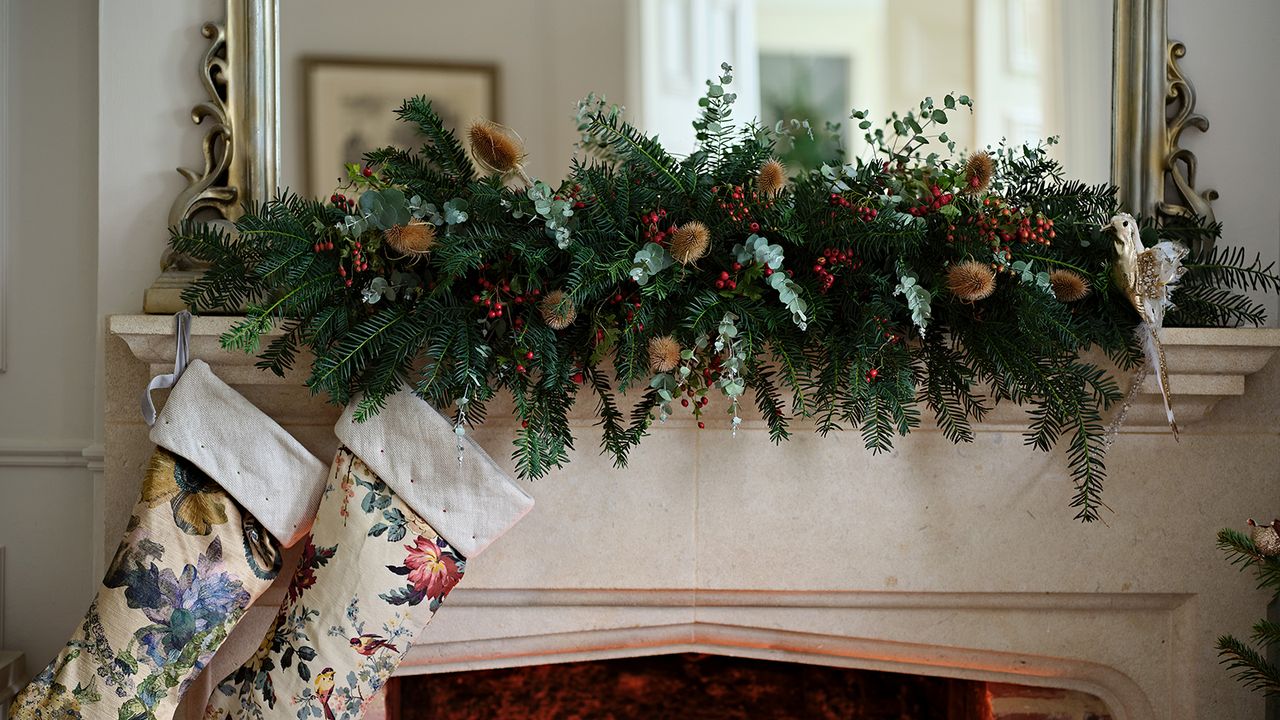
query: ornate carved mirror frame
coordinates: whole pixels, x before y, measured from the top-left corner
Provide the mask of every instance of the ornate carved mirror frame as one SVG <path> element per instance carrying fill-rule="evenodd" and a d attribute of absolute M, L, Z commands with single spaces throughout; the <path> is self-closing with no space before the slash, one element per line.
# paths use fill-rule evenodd
<path fill-rule="evenodd" d="M 225 22 L 208 22 L 201 30 L 209 42 L 198 74 L 210 98 L 192 109 L 192 119 L 198 124 L 211 120 L 203 140 L 204 166 L 199 170 L 180 169 L 189 186 L 176 198 L 168 218 L 170 225 L 191 218 L 235 220 L 244 205 L 265 202 L 276 192 L 280 156 L 278 37 L 278 0 L 227 0 Z M 1213 217 L 1211 203 L 1217 192 L 1196 190 L 1196 157 L 1179 145 L 1184 129 L 1208 130 L 1208 120 L 1194 112 L 1194 90 L 1177 65 L 1186 47 L 1167 38 L 1166 0 L 1115 0 L 1113 55 L 1112 182 L 1118 186 L 1122 203 L 1131 210 L 1146 214 Z M 189 267 L 183 258 L 165 254 L 163 275 L 147 293 L 146 312 L 170 313 L 183 308 L 178 293 L 200 269 Z"/>

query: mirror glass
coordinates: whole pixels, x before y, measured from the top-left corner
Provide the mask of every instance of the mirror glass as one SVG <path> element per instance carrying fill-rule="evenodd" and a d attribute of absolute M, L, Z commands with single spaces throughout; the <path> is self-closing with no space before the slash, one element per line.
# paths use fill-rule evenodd
<path fill-rule="evenodd" d="M 627 107 L 628 115 L 679 153 L 692 147 L 691 121 L 706 78 L 716 75 L 723 59 L 736 65 L 737 118 L 757 117 L 768 124 L 793 118 L 807 119 L 815 129 L 840 122 L 836 140 L 819 134 L 784 150 L 791 167 L 818 163 L 838 141 L 857 154 L 864 145 L 850 109 L 868 109 L 874 118 L 914 108 L 921 98 L 954 92 L 974 98 L 974 112 L 959 111 L 946 129 L 962 148 L 982 148 L 1006 138 L 1014 144 L 1060 134 L 1064 141 L 1052 150 L 1072 177 L 1095 183 L 1110 179 L 1113 0 L 954 0 L 944 3 L 909 3 L 874 0 L 495 0 L 467 3 L 415 0 L 352 3 L 347 0 L 280 0 L 280 67 L 283 134 L 281 184 L 295 191 L 325 197 L 334 190 L 344 162 L 356 162 L 363 151 L 386 144 L 413 145 L 415 136 L 391 114 L 403 97 L 425 93 L 456 128 L 485 115 L 516 130 L 526 140 L 531 175 L 555 179 L 567 173 L 577 137 L 573 115 L 576 102 L 591 91 Z"/>

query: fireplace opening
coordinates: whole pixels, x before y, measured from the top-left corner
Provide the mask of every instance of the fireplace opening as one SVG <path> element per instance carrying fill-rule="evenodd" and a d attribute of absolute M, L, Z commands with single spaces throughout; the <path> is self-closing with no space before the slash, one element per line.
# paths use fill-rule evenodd
<path fill-rule="evenodd" d="M 486 670 L 407 676 L 393 679 L 387 687 L 387 717 L 399 720 L 488 720 L 495 718 L 542 720 L 590 720 L 671 719 L 742 720 L 767 718 L 785 720 L 1111 720 L 1111 716 L 1100 699 L 1074 691 L 989 682 L 693 653 L 687 653 Z"/>

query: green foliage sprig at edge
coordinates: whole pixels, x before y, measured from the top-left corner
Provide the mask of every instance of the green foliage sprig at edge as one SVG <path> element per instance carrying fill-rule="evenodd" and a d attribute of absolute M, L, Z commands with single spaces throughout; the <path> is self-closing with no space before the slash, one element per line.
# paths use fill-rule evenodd
<path fill-rule="evenodd" d="M 1123 368 L 1142 361 L 1134 331 L 1138 317 L 1110 280 L 1112 241 L 1100 228 L 1118 208 L 1114 188 L 1069 181 L 1044 147 L 1004 147 L 963 157 L 946 133 L 947 119 L 970 106 L 968 97 L 948 95 L 874 126 L 863 110 L 852 113 L 869 144 L 867 158 L 832 157 L 822 168 L 789 179 L 771 164 L 775 141 L 783 132 L 810 132 L 807 122 L 770 128 L 732 122 L 731 69 L 727 65 L 700 102 L 697 151 L 681 158 L 623 119 L 620 109 L 591 96 L 578 107 L 583 153 L 562 183 L 525 182 L 519 163 L 518 140 L 493 124 L 472 132 L 473 155 L 476 132 L 498 133 L 508 155 L 476 160 L 494 173 L 479 176 L 465 147 L 423 98 L 408 99 L 397 113 L 424 136 L 420 149 L 376 149 L 327 203 L 286 194 L 241 216 L 232 232 L 192 221 L 171 230 L 174 249 L 213 266 L 183 297 L 197 311 L 249 312 L 222 339 L 223 346 L 260 354 L 259 367 L 281 374 L 305 347 L 315 355 L 307 386 L 342 405 L 357 397 L 362 418 L 378 413 L 389 395 L 406 386 L 464 425 L 483 422 L 487 403 L 501 390 L 511 393 L 520 422 L 513 455 L 520 476 L 536 478 L 565 463 L 575 441 L 566 415 L 580 394 L 597 407 L 604 451 L 621 467 L 653 423 L 671 413 L 727 410 L 723 423 L 737 428 L 739 402 L 755 402 L 776 443 L 789 437 L 793 416 L 811 420 L 820 433 L 857 428 L 868 448 L 879 453 L 920 424 L 923 405 L 949 440 L 967 443 L 992 402 L 1009 401 L 1029 408 L 1026 444 L 1046 452 L 1065 439 L 1077 518 L 1096 520 L 1105 476 L 1103 411 L 1121 398 L 1116 380 L 1079 356 L 1097 345 Z M 1204 325 L 1260 323 L 1265 313 L 1242 289 L 1277 290 L 1280 278 L 1236 250 L 1192 258 L 1169 323 Z M 1215 238 L 1217 225 L 1157 226 L 1145 221 L 1143 240 Z M 1059 300 L 1052 280 L 1062 275 L 1087 291 L 1083 299 Z M 971 290 L 953 288 L 948 275 L 962 263 L 978 285 Z M 278 324 L 284 333 L 260 348 L 259 338 Z M 620 403 L 628 388 L 642 392 L 629 410 Z"/>
<path fill-rule="evenodd" d="M 1252 627 L 1248 643 L 1229 634 L 1220 636 L 1216 645 L 1220 661 L 1239 683 L 1249 690 L 1269 696 L 1280 696 L 1280 669 L 1267 659 L 1266 653 L 1280 642 L 1280 625 L 1267 619 L 1259 619 Z M 1226 553 L 1231 563 L 1241 570 L 1251 569 L 1256 578 L 1258 588 L 1270 591 L 1272 602 L 1280 595 L 1280 558 L 1265 555 L 1249 535 L 1227 528 L 1218 533 L 1218 548 Z"/>

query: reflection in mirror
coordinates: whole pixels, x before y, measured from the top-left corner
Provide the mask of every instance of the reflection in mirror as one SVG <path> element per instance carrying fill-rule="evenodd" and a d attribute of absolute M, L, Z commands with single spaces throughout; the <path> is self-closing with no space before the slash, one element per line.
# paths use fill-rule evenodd
<path fill-rule="evenodd" d="M 944 3 L 905 3 L 880 0 L 564 0 L 531 3 L 524 0 L 455 3 L 396 0 L 357 4 L 336 0 L 280 0 L 281 119 L 284 126 L 282 185 L 311 194 L 329 195 L 347 163 L 373 147 L 410 141 L 390 118 L 402 97 L 425 93 L 458 128 L 481 116 L 494 118 L 521 133 L 530 153 L 528 167 L 534 176 L 557 177 L 567 172 L 577 136 L 571 116 L 575 102 L 592 90 L 628 107 L 630 116 L 673 147 L 692 148 L 696 100 L 723 59 L 736 65 L 739 120 L 757 116 L 765 123 L 807 118 L 816 134 L 782 150 L 794 168 L 811 167 L 840 144 L 855 154 L 864 148 L 861 132 L 849 119 L 850 108 L 866 108 L 874 118 L 913 108 L 921 98 L 953 92 L 974 97 L 974 114 L 956 117 L 946 131 L 963 148 L 980 148 L 1006 139 L 1014 144 L 1060 134 L 1065 141 L 1053 149 L 1069 175 L 1094 183 L 1110 179 L 1112 0 L 960 0 Z M 827 122 L 841 124 L 833 137 L 822 131 Z M 438 28 L 424 42 L 421 27 Z"/>

